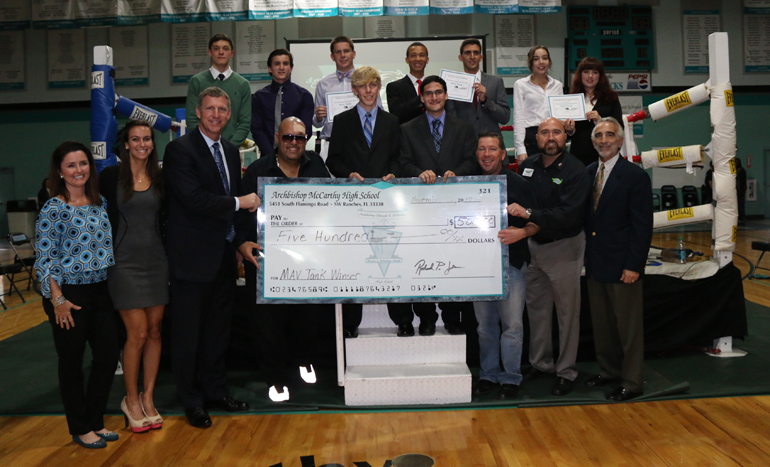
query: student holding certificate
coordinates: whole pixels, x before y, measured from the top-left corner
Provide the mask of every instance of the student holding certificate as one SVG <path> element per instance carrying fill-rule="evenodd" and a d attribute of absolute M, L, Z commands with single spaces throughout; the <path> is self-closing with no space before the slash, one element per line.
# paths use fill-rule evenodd
<path fill-rule="evenodd" d="M 584 94 L 586 114 L 586 120 L 575 121 L 575 132 L 571 137 L 571 142 L 570 152 L 587 166 L 598 160 L 599 155 L 594 147 L 591 137 L 592 130 L 600 119 L 606 117 L 613 117 L 623 126 L 622 109 L 617 95 L 610 85 L 601 61 L 593 57 L 587 57 L 580 62 L 571 87 L 571 94 Z"/>

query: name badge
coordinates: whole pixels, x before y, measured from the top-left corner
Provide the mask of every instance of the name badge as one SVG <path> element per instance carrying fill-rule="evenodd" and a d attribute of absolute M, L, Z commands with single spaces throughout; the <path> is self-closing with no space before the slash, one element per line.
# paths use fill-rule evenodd
<path fill-rule="evenodd" d="M 532 168 L 526 168 L 522 173 L 522 175 L 526 177 L 530 177 L 533 175 L 534 171 L 534 169 Z"/>

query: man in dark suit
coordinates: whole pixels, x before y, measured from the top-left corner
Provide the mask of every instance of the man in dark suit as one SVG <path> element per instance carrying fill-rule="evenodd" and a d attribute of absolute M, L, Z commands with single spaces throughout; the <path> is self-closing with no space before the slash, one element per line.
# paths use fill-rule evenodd
<path fill-rule="evenodd" d="M 621 385 L 607 397 L 614 401 L 624 401 L 637 397 L 643 393 L 642 365 L 644 348 L 643 331 L 643 275 L 652 235 L 653 217 L 651 181 L 645 171 L 619 155 L 624 135 L 623 127 L 612 117 L 601 118 L 592 132 L 592 141 L 601 159 L 588 166 L 589 175 L 594 181 L 592 193 L 588 203 L 586 219 L 586 274 L 593 326 L 595 346 L 600 373 L 586 381 L 587 386 L 600 386 L 616 379 Z"/>
<path fill-rule="evenodd" d="M 381 78 L 375 67 L 365 66 L 354 70 L 351 76 L 351 88 L 360 101 L 355 107 L 338 115 L 334 119 L 326 164 L 330 172 L 337 178 L 353 178 L 362 181 L 366 178 L 380 178 L 385 181 L 394 178 L 399 174 L 400 130 L 399 119 L 377 106 L 377 101 L 381 88 Z M 346 338 L 356 338 L 362 318 L 362 304 L 343 304 L 343 333 Z M 406 306 L 403 304 L 389 304 L 389 310 L 393 310 Z"/>
<path fill-rule="evenodd" d="M 414 42 L 408 46 L 405 60 L 409 67 L 409 74 L 402 79 L 389 83 L 386 88 L 386 92 L 389 111 L 398 117 L 400 124 L 405 123 L 423 114 L 424 110 L 423 104 L 419 94 L 419 90 L 425 72 L 425 68 L 429 62 L 428 51 L 425 45 L 419 42 Z"/>
<path fill-rule="evenodd" d="M 403 177 L 418 177 L 428 184 L 435 183 L 440 176 L 445 182 L 447 177 L 473 175 L 479 171 L 475 154 L 477 138 L 472 126 L 468 123 L 444 112 L 447 99 L 447 83 L 436 75 L 426 77 L 421 84 L 420 97 L 426 109 L 425 113 L 401 126 L 401 147 L 400 162 Z M 462 334 L 461 312 L 473 313 L 472 302 L 445 302 L 440 304 L 445 328 L 450 334 Z M 435 326 L 438 316 L 432 303 L 420 303 L 412 305 L 421 320 L 419 331 L 421 335 L 431 335 L 435 333 Z M 393 320 L 399 325 L 399 335 L 401 335 L 401 327 L 412 320 L 411 310 Z"/>
<path fill-rule="evenodd" d="M 235 283 L 237 278 L 234 239 L 234 215 L 240 208 L 255 211 L 261 202 L 254 192 L 237 198 L 240 176 L 240 161 L 237 147 L 220 136 L 231 115 L 229 96 L 221 88 L 209 87 L 199 94 L 197 107 L 198 127 L 190 133 L 169 143 L 164 155 L 164 168 L 169 197 L 168 252 L 171 277 L 172 313 L 172 358 L 174 375 L 187 418 L 192 426 L 206 428 L 212 425 L 204 405 L 209 404 L 226 411 L 244 411 L 249 405 L 231 398 L 226 385 L 225 357 L 229 342 Z"/>
<path fill-rule="evenodd" d="M 462 41 L 459 58 L 462 62 L 465 73 L 477 75 L 475 80 L 473 102 L 450 101 L 447 105 L 448 112 L 455 114 L 459 118 L 468 122 L 472 125 L 477 134 L 484 132 L 493 132 L 501 134 L 499 126 L 507 124 L 510 120 L 511 112 L 502 78 L 482 72 L 479 65 L 483 59 L 480 40 L 473 38 Z"/>

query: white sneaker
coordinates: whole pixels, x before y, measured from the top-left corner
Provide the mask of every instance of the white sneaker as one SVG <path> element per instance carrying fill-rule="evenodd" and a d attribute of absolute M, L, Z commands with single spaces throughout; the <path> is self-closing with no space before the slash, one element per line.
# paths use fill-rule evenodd
<path fill-rule="evenodd" d="M 300 366 L 299 368 L 302 379 L 307 383 L 312 384 L 316 383 L 317 380 L 312 364 L 308 367 Z"/>
<path fill-rule="evenodd" d="M 283 390 L 280 394 L 275 386 L 271 386 L 269 390 L 269 396 L 272 401 L 277 402 L 289 401 L 289 389 L 284 385 Z"/>

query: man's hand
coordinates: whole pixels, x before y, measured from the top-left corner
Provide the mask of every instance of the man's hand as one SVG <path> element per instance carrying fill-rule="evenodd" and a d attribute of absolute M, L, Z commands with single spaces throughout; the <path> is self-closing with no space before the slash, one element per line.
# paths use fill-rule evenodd
<path fill-rule="evenodd" d="M 449 170 L 448 170 L 444 173 L 443 178 L 443 182 L 446 182 L 447 178 L 450 177 L 455 177 L 456 175 L 453 171 Z"/>
<path fill-rule="evenodd" d="M 259 268 L 258 262 L 253 253 L 253 250 L 263 250 L 262 246 L 254 242 L 246 241 L 238 247 L 238 250 L 245 260 L 250 262 Z"/>
<path fill-rule="evenodd" d="M 565 131 L 569 137 L 570 136 L 574 135 L 576 128 L 574 120 L 567 118 L 564 122 Z"/>
<path fill-rule="evenodd" d="M 472 86 L 474 87 L 477 98 L 480 104 L 481 103 L 486 101 L 486 87 L 484 86 L 480 83 L 476 83 Z"/>
<path fill-rule="evenodd" d="M 396 178 L 394 174 L 388 174 L 382 178 L 384 182 L 385 181 L 388 181 Z"/>
<path fill-rule="evenodd" d="M 350 173 L 349 178 L 354 179 L 356 179 L 362 182 L 364 181 L 364 177 L 362 177 L 359 173 L 355 172 L 351 172 L 353 173 Z"/>
<path fill-rule="evenodd" d="M 527 238 L 527 233 L 525 229 L 521 228 L 511 227 L 507 228 L 498 232 L 498 237 L 504 245 L 509 245 L 517 242 L 523 239 Z"/>
<path fill-rule="evenodd" d="M 621 281 L 627 284 L 631 284 L 637 281 L 639 277 L 639 273 L 625 269 L 624 269 L 622 273 Z"/>
<path fill-rule="evenodd" d="M 520 217 L 526 219 L 530 218 L 529 217 L 526 212 L 526 209 L 517 203 L 514 203 L 507 206 L 507 211 L 509 215 L 516 217 Z"/>
<path fill-rule="evenodd" d="M 435 183 L 435 182 L 437 178 L 436 174 L 431 170 L 426 170 L 420 174 L 419 177 L 424 183 L 429 184 Z"/>
<path fill-rule="evenodd" d="M 522 162 L 528 158 L 528 155 L 525 153 L 520 153 L 522 154 L 517 154 L 517 158 L 519 162 Z"/>
<path fill-rule="evenodd" d="M 250 213 L 256 211 L 261 204 L 260 198 L 254 193 L 249 194 L 245 195 L 238 198 L 239 204 L 240 209 L 248 209 Z"/>
<path fill-rule="evenodd" d="M 319 121 L 323 120 L 327 115 L 327 107 L 325 106 L 316 106 L 315 108 L 315 112 L 316 120 Z"/>

